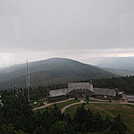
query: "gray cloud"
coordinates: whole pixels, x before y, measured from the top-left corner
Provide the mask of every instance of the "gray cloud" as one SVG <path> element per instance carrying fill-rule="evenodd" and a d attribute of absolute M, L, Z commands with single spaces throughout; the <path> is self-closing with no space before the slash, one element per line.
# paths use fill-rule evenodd
<path fill-rule="evenodd" d="M 53 57 L 64 57 L 76 59 L 85 62 L 87 62 L 89 58 L 93 57 L 122 56 L 129 56 L 134 55 L 134 0 L 0 0 L 0 66 L 7 66 L 12 64 L 25 62 L 27 58 L 31 61 L 50 58 Z"/>
<path fill-rule="evenodd" d="M 21 1 L 17 0 L 0 0 L 0 42 L 1 46 L 0 50 L 1 52 L 32 51 L 60 50 L 71 50 L 99 49 L 130 48 L 134 48 L 134 32 L 133 34 L 134 28 L 133 24 L 134 20 L 134 0 L 72 0 L 25 0 Z"/>

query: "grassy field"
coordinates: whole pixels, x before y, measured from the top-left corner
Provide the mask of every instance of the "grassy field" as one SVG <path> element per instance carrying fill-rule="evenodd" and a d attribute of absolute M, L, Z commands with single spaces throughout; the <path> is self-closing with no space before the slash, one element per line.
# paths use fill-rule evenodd
<path fill-rule="evenodd" d="M 68 101 L 56 104 L 58 107 L 60 111 L 63 107 L 64 107 L 70 104 L 80 102 L 79 100 L 70 100 Z M 47 108 L 50 110 L 52 110 L 54 106 L 55 105 L 52 105 Z M 43 112 L 45 109 L 46 108 L 42 109 L 41 109 L 37 111 Z"/>
<path fill-rule="evenodd" d="M 46 101 L 42 99 L 37 101 L 36 100 L 37 104 L 36 106 L 34 103 L 36 101 L 30 102 L 30 107 L 31 105 L 33 109 L 34 108 L 39 107 L 45 105 L 43 103 Z"/>
<path fill-rule="evenodd" d="M 98 112 L 97 111 L 104 117 L 108 116 L 107 115 L 111 118 L 115 117 L 116 115 L 120 114 L 123 120 L 126 124 L 129 130 L 132 134 L 134 133 L 134 105 L 117 104 L 106 104 L 98 103 L 96 104 L 89 104 L 85 105 L 85 108 L 89 109 L 94 112 Z M 67 113 L 71 114 L 71 116 L 73 116 L 78 106 L 79 106 L 81 105 L 77 105 L 73 106 L 69 108 L 64 112 Z"/>
<path fill-rule="evenodd" d="M 79 100 L 70 100 L 65 102 L 57 104 L 56 104 L 58 107 L 60 111 L 63 107 L 64 107 L 70 104 L 80 102 Z M 53 105 L 51 106 L 48 107 L 49 110 L 53 109 Z"/>

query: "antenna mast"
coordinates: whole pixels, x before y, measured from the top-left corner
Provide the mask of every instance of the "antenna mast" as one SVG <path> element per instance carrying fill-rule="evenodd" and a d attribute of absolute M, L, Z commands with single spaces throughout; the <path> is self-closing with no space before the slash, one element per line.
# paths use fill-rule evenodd
<path fill-rule="evenodd" d="M 30 101 L 30 97 L 29 90 L 31 85 L 30 80 L 29 68 L 29 64 L 27 59 L 26 61 L 26 87 L 28 91 L 28 101 Z"/>

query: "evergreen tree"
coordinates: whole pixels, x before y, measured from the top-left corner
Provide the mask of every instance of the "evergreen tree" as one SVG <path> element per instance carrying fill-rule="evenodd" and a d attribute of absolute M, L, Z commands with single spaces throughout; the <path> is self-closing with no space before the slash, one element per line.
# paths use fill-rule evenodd
<path fill-rule="evenodd" d="M 41 126 L 38 127 L 34 130 L 32 134 L 47 134 L 46 130 Z"/>
<path fill-rule="evenodd" d="M 52 125 L 52 126 L 49 131 L 49 134 L 75 134 L 75 132 L 72 126 L 66 122 L 64 121 L 60 121 L 56 123 Z"/>
<path fill-rule="evenodd" d="M 95 123 L 94 127 L 96 128 L 96 131 L 100 131 L 103 127 L 103 121 L 99 113 L 97 112 L 94 117 L 95 117 L 94 120 L 94 125 Z"/>
<path fill-rule="evenodd" d="M 109 118 L 108 115 L 104 121 L 103 126 L 104 130 L 108 129 L 112 124 L 112 122 Z"/>
<path fill-rule="evenodd" d="M 118 134 L 125 134 L 126 129 L 127 130 L 126 126 L 123 122 L 119 114 L 117 117 L 115 117 L 111 127 L 111 131 L 116 131 L 120 133 Z"/>

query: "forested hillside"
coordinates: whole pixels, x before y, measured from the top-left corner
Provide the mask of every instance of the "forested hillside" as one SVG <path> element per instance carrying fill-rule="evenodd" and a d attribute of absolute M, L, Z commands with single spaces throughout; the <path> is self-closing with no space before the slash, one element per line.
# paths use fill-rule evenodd
<path fill-rule="evenodd" d="M 134 76 L 128 76 L 130 77 L 125 76 L 127 77 L 117 77 L 102 79 L 98 79 L 93 81 L 93 83 L 95 87 L 108 88 L 117 88 L 121 90 L 119 91 L 125 91 L 125 93 L 130 94 L 134 94 Z"/>
<path fill-rule="evenodd" d="M 46 86 L 54 84 L 66 84 L 69 82 L 85 80 L 103 78 L 107 78 L 115 76 L 118 76 L 114 74 L 104 70 L 101 68 L 94 66 L 82 63 L 74 60 L 61 58 L 51 58 L 53 59 L 43 60 L 45 61 L 40 61 L 29 63 L 29 67 L 31 79 L 31 87 L 44 86 Z M 15 66 L 10 69 L 9 67 L 8 73 L 1 73 L 0 78 L 0 89 L 11 88 L 15 86 L 20 88 L 21 87 L 25 87 L 25 77 L 26 79 L 25 66 L 27 65 L 18 65 L 20 66 Z M 7 71 L 3 71 L 6 72 L 8 72 Z"/>
<path fill-rule="evenodd" d="M 84 108 L 84 104 L 76 110 L 75 114 L 72 119 L 70 115 L 71 114 L 62 114 L 61 112 L 55 104 L 54 107 L 50 112 L 47 108 L 43 113 L 39 112 L 33 113 L 31 107 L 30 107 L 26 97 L 24 95 L 20 94 L 14 94 L 13 92 L 7 91 L 1 91 L 0 93 L 2 96 L 2 100 L 3 106 L 0 106 L 0 134 L 86 134 L 91 132 L 95 132 L 105 134 L 124 134 L 127 129 L 120 116 L 120 115 L 111 119 L 107 116 L 107 118 L 103 118 L 98 112 L 96 113 Z"/>

